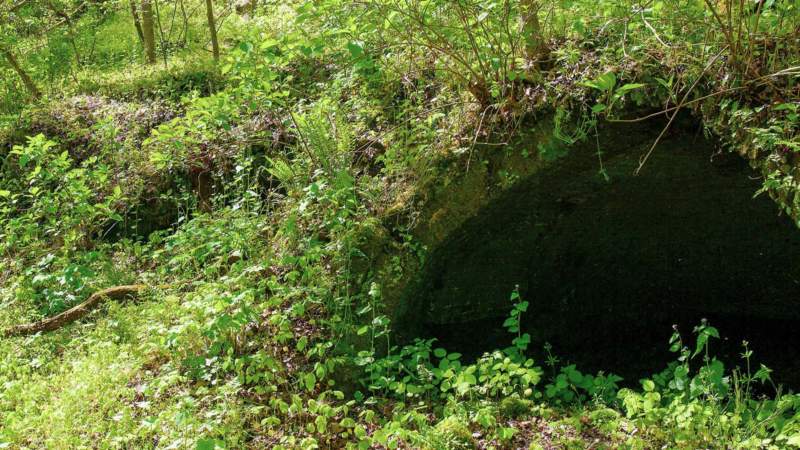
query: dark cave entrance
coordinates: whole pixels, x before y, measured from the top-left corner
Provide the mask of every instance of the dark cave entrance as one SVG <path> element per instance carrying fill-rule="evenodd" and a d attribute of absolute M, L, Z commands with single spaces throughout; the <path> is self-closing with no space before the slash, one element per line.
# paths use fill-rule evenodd
<path fill-rule="evenodd" d="M 580 370 L 614 372 L 632 384 L 663 369 L 675 356 L 667 350 L 673 324 L 692 342 L 691 330 L 705 317 L 725 338 L 711 347 L 728 366 L 740 365 L 741 341 L 748 340 L 756 361 L 775 369 L 775 380 L 797 388 L 800 380 L 800 232 L 766 195 L 753 198 L 761 183 L 742 159 L 731 155 L 717 155 L 713 144 L 695 135 L 676 135 L 662 142 L 640 177 L 631 176 L 641 154 L 647 150 L 651 137 L 623 149 L 608 149 L 604 164 L 612 180 L 608 182 L 598 176 L 597 156 L 589 151 L 571 154 L 548 170 L 519 183 L 463 225 L 432 253 L 413 293 L 418 335 L 436 337 L 442 346 L 471 358 L 511 343 L 501 325 L 510 308 L 509 295 L 516 284 L 531 306 L 524 320 L 524 331 L 532 334 L 532 353 L 542 365 L 541 345 L 548 341 L 563 362 L 577 363 Z"/>

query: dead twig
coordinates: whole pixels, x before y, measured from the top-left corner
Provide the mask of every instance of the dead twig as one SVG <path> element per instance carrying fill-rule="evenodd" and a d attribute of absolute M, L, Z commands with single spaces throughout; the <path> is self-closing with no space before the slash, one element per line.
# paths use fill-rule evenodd
<path fill-rule="evenodd" d="M 677 116 L 678 111 L 684 106 L 688 97 L 703 77 L 706 72 L 711 68 L 716 61 L 724 52 L 728 48 L 723 48 L 718 54 L 711 59 L 686 92 L 672 114 L 667 124 L 663 129 L 650 148 L 647 153 L 640 158 L 639 165 L 634 172 L 634 176 L 638 176 L 641 170 L 642 169 L 660 141 L 667 131 Z"/>

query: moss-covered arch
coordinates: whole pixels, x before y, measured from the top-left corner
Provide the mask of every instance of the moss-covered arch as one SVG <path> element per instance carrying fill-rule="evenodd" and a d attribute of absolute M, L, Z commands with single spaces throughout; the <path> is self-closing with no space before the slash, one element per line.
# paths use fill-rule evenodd
<path fill-rule="evenodd" d="M 552 136 L 552 122 L 542 121 L 505 149 L 478 149 L 468 172 L 463 158 L 453 160 L 440 174 L 416 193 L 419 216 L 413 229 L 414 237 L 428 249 L 423 260 L 407 250 L 388 251 L 376 264 L 389 312 L 401 340 L 426 334 L 447 339 L 454 325 L 465 324 L 472 334 L 478 348 L 495 343 L 492 334 L 508 309 L 508 295 L 516 284 L 533 305 L 527 327 L 537 341 L 561 339 L 568 350 L 585 346 L 586 334 L 575 335 L 576 328 L 595 334 L 623 334 L 618 330 L 657 327 L 669 337 L 669 322 L 686 324 L 705 316 L 725 322 L 745 318 L 757 328 L 771 321 L 784 329 L 800 318 L 800 308 L 795 307 L 800 285 L 800 233 L 767 196 L 752 198 L 762 182 L 741 157 L 721 151 L 694 128 L 677 129 L 663 140 L 639 177 L 632 176 L 635 167 L 661 129 L 643 126 L 603 127 L 598 137 L 609 182 L 600 175 L 595 141 L 574 146 L 560 158 L 548 160 L 537 150 L 559 146 Z M 475 329 L 484 329 L 486 336 L 473 334 Z"/>

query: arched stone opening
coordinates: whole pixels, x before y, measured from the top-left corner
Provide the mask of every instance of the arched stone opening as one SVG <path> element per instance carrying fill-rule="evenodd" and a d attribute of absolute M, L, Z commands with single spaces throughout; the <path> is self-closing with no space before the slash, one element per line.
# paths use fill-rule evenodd
<path fill-rule="evenodd" d="M 625 149 L 607 149 L 603 164 L 610 181 L 599 175 L 598 155 L 591 151 L 574 152 L 502 193 L 450 234 L 432 252 L 405 297 L 415 335 L 437 337 L 446 348 L 471 356 L 509 344 L 510 339 L 500 326 L 510 307 L 509 295 L 516 285 L 532 306 L 523 321 L 537 348 L 549 341 L 559 356 L 587 370 L 603 370 L 618 373 L 633 382 L 658 370 L 674 356 L 668 352 L 668 340 L 676 323 L 685 337 L 705 317 L 728 339 L 716 345 L 719 354 L 735 365 L 742 339 L 748 339 L 757 359 L 775 367 L 778 380 L 800 385 L 800 309 L 800 234 L 788 218 L 779 215 L 776 206 L 766 195 L 753 198 L 761 183 L 745 162 L 733 155 L 719 153 L 713 143 L 697 135 L 677 133 L 662 142 L 639 177 L 631 175 L 651 142 L 648 138 Z"/>

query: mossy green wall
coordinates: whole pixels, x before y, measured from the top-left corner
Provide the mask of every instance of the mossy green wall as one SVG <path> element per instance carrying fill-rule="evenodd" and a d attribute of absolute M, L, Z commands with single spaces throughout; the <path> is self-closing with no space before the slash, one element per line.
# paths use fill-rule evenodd
<path fill-rule="evenodd" d="M 631 301 L 657 309 L 680 308 L 770 316 L 793 314 L 794 289 L 800 281 L 800 267 L 795 257 L 800 249 L 800 235 L 767 197 L 751 198 L 761 183 L 738 156 L 719 153 L 714 145 L 690 130 L 677 131 L 662 142 L 638 178 L 632 173 L 660 130 L 643 126 L 603 127 L 598 137 L 610 182 L 600 176 L 595 140 L 573 146 L 559 158 L 549 161 L 539 154 L 540 147 L 556 145 L 550 120 L 530 126 L 519 140 L 504 148 L 479 148 L 473 154 L 468 171 L 465 158 L 457 158 L 443 166 L 441 174 L 419 189 L 415 198 L 421 212 L 412 233 L 428 249 L 424 261 L 408 250 L 386 250 L 376 264 L 387 307 L 400 334 L 410 337 L 429 324 L 476 320 L 504 315 L 508 307 L 508 296 L 516 283 L 534 301 L 546 304 L 541 315 L 555 325 L 568 304 L 589 315 L 612 311 L 623 314 L 642 310 L 630 307 Z"/>

